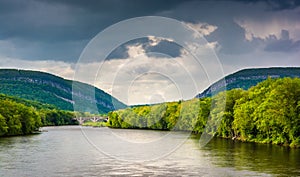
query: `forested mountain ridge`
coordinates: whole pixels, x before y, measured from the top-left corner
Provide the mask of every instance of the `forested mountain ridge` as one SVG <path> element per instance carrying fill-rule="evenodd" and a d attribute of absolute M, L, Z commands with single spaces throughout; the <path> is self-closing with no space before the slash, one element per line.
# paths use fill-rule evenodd
<path fill-rule="evenodd" d="M 0 93 L 8 95 L 14 96 L 47 104 L 53 105 L 57 108 L 63 110 L 73 110 L 74 101 L 73 98 L 80 102 L 79 106 L 76 107 L 76 111 L 89 112 L 96 112 L 94 104 L 95 105 L 100 113 L 105 113 L 117 109 L 114 107 L 121 108 L 127 107 L 122 103 L 113 97 L 101 90 L 90 85 L 83 83 L 75 81 L 67 80 L 57 76 L 43 72 L 22 70 L 10 69 L 0 69 Z M 95 91 L 95 99 L 90 96 L 88 92 L 94 89 Z M 78 89 L 77 88 L 75 92 L 71 90 L 74 83 Z"/>
<path fill-rule="evenodd" d="M 241 70 L 229 75 L 225 76 L 226 88 L 226 90 L 232 90 L 230 89 L 240 88 L 246 90 L 247 90 L 251 87 L 265 80 L 270 77 L 271 78 L 280 78 L 289 77 L 293 78 L 296 77 L 300 77 L 300 68 L 296 67 L 276 67 L 272 68 L 261 68 L 245 69 Z M 212 93 L 216 94 L 220 91 L 224 91 L 224 79 L 222 79 L 215 83 L 210 86 L 200 94 L 196 95 L 196 98 L 199 98 L 208 97 L 212 95 Z"/>

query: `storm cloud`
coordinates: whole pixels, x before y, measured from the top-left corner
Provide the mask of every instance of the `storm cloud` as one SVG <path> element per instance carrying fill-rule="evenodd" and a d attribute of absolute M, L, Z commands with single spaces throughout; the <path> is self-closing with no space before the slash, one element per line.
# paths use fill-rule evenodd
<path fill-rule="evenodd" d="M 300 1 L 294 0 L 248 0 L 244 1 L 240 0 L 225 1 L 167 0 L 163 1 L 159 0 L 150 1 L 144 0 L 92 0 L 88 1 L 74 0 L 0 0 L 0 68 L 14 68 L 38 70 L 46 71 L 70 79 L 74 73 L 76 64 L 85 48 L 97 34 L 110 26 L 130 18 L 145 16 L 159 16 L 173 18 L 191 27 L 207 40 L 207 45 L 214 50 L 224 69 L 224 74 L 228 74 L 244 68 L 255 67 L 288 66 L 300 66 L 300 22 L 299 18 L 300 10 Z M 142 38 L 125 41 L 114 49 L 107 57 L 107 63 L 115 64 L 107 68 L 113 69 L 121 67 L 135 55 L 143 54 L 143 60 L 148 61 L 145 57 L 154 62 L 161 61 L 168 68 L 166 56 L 183 62 L 185 57 L 182 47 L 173 42 L 172 39 L 161 39 L 149 36 Z M 138 71 L 147 71 L 146 66 L 131 65 Z M 111 88 L 98 84 L 97 86 L 110 93 Z M 89 68 L 100 63 L 91 63 L 86 64 Z M 156 88 L 163 87 L 157 79 Z M 172 93 L 167 97 L 172 101 Z M 165 55 L 153 55 L 153 53 L 160 53 Z M 144 87 L 145 83 L 141 83 L 140 87 Z M 137 98 L 133 98 L 134 102 L 138 102 Z M 118 85 L 121 91 L 123 85 Z M 158 63 L 152 65 L 159 67 Z M 155 83 L 155 78 L 153 78 L 152 83 Z M 150 75 L 144 78 L 150 79 Z M 140 85 L 135 85 L 136 89 Z M 207 83 L 206 87 L 211 83 Z"/>

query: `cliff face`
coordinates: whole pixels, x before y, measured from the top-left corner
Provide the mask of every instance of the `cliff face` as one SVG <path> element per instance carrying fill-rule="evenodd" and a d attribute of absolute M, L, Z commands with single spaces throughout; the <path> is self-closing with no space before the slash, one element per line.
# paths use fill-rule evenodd
<path fill-rule="evenodd" d="M 270 77 L 271 78 L 277 78 L 292 77 L 292 78 L 296 77 L 300 77 L 300 68 L 292 67 L 288 67 L 290 68 L 265 68 L 249 69 L 245 69 L 229 75 L 224 78 L 226 79 L 223 79 L 213 84 L 201 93 L 195 96 L 198 98 L 208 97 L 218 92 L 227 89 L 225 90 L 232 90 L 230 89 L 240 88 L 246 90 L 264 80 L 265 80 Z M 222 86 L 226 85 L 226 88 Z M 225 82 L 226 84 L 222 84 L 222 82 L 224 83 Z"/>
<path fill-rule="evenodd" d="M 34 100 L 39 102 L 53 105 L 59 109 L 68 110 L 74 110 L 74 105 L 76 105 L 76 111 L 91 112 L 95 112 L 106 113 L 113 110 L 123 108 L 127 106 L 110 95 L 101 90 L 90 85 L 75 81 L 66 80 L 62 78 L 46 73 L 34 71 L 30 71 L 9 69 L 0 69 L 0 93 L 8 95 L 15 96 L 26 99 L 30 100 Z M 77 88 L 73 91 L 74 86 Z"/>

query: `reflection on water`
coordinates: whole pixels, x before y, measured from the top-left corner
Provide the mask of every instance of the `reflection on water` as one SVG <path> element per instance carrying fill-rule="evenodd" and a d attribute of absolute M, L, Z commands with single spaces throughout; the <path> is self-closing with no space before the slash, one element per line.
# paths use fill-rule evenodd
<path fill-rule="evenodd" d="M 275 145 L 265 144 L 248 143 L 236 142 L 227 139 L 215 138 L 202 150 L 208 150 L 213 154 L 213 158 L 212 163 L 218 166 L 227 167 L 234 167 L 238 170 L 246 170 L 262 172 L 272 174 L 284 175 L 293 176 L 300 176 L 300 149 L 291 149 L 287 147 L 283 147 Z"/>
<path fill-rule="evenodd" d="M 234 142 L 230 140 L 215 138 L 203 148 L 198 147 L 198 139 L 194 137 L 188 139 L 177 149 L 169 155 L 154 161 L 148 161 L 139 163 L 119 160 L 105 155 L 90 144 L 82 133 L 80 127 L 46 127 L 47 132 L 37 135 L 20 137 L 0 138 L 0 176 L 278 176 L 300 176 L 300 153 L 299 149 L 291 149 L 284 147 L 260 144 Z M 146 150 L 135 148 L 135 153 L 131 150 L 126 151 L 126 146 L 123 147 L 112 139 L 113 134 L 102 128 L 84 128 L 84 132 L 94 141 L 105 141 L 110 145 L 112 150 L 124 153 L 122 157 L 133 156 L 139 156 Z M 167 132 L 142 130 L 125 130 L 119 129 L 117 133 L 124 140 L 129 139 L 138 144 L 147 143 L 153 138 L 158 140 L 165 136 Z M 185 134 L 178 133 L 172 135 L 175 139 L 185 138 Z M 150 152 L 160 151 L 165 147 L 159 146 Z M 99 136 L 100 132 L 104 132 L 105 136 Z M 140 159 L 136 157 L 131 157 L 134 159 Z"/>

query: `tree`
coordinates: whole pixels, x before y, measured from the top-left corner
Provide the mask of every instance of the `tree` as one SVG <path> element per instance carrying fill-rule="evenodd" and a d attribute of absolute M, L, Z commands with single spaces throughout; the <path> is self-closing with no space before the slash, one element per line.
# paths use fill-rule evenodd
<path fill-rule="evenodd" d="M 0 114 L 0 136 L 2 136 L 6 134 L 8 130 L 8 126 L 7 126 L 5 118 Z"/>

